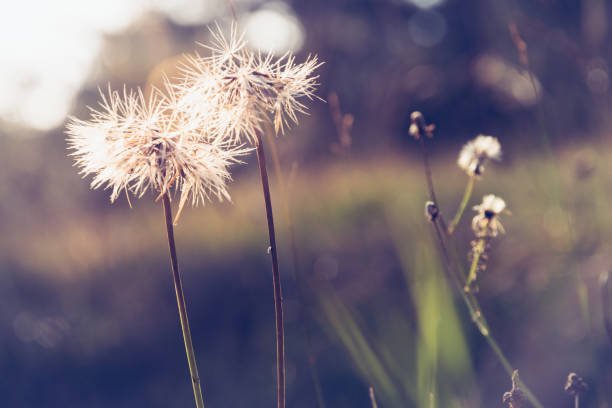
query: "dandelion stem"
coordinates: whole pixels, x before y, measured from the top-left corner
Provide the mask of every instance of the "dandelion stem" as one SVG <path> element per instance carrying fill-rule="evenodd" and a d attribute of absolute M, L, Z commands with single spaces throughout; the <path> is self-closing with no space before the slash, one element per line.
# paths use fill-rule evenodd
<path fill-rule="evenodd" d="M 448 228 L 448 235 L 451 235 L 454 231 L 461 218 L 468 203 L 472 193 L 475 180 L 475 176 L 470 176 L 461 202 L 458 209 L 456 214 Z"/>
<path fill-rule="evenodd" d="M 289 232 L 289 237 L 292 257 L 294 278 L 296 283 L 298 294 L 298 300 L 300 308 L 302 330 L 306 339 L 308 357 L 308 361 L 317 399 L 318 407 L 325 408 L 325 404 L 320 380 L 316 366 L 316 359 L 312 344 L 312 335 L 310 323 L 310 311 L 308 307 L 307 298 L 304 284 L 301 280 L 299 264 L 299 256 L 296 241 L 294 223 L 288 196 L 289 185 L 291 184 L 291 175 L 289 183 L 285 183 L 275 142 L 273 132 L 268 122 L 265 122 L 266 126 L 266 134 L 269 144 L 275 173 L 280 190 Z M 293 170 L 296 168 L 296 163 L 294 163 Z M 295 174 L 292 170 L 291 174 Z"/>
<path fill-rule="evenodd" d="M 169 198 L 168 193 L 163 194 L 163 205 L 172 268 L 174 284 L 183 336 L 195 399 L 197 408 L 203 408 L 204 406 L 201 387 L 191 335 L 184 297 L 183 288 L 178 262 L 174 237 L 172 211 Z"/>
<path fill-rule="evenodd" d="M 283 176 L 278 153 L 273 134 L 268 122 L 265 122 L 266 126 L 266 132 L 267 138 L 270 148 L 275 174 L 277 178 L 277 182 L 280 188 L 281 197 L 284 209 L 288 227 L 291 247 L 294 276 L 297 282 L 299 279 L 299 258 L 295 236 L 295 231 L 292 214 L 287 194 L 287 185 Z"/>
<path fill-rule="evenodd" d="M 579 408 L 579 393 L 576 393 L 575 397 L 574 406 L 575 408 Z"/>
<path fill-rule="evenodd" d="M 480 238 L 477 243 L 473 250 L 473 257 L 471 265 L 465 285 L 464 289 L 466 292 L 470 291 L 470 287 L 472 283 L 476 280 L 477 276 L 477 271 L 481 255 L 484 252 L 485 242 L 484 238 Z"/>
<path fill-rule="evenodd" d="M 282 295 L 281 283 L 279 269 L 274 225 L 270 191 L 265 158 L 263 143 L 260 130 L 256 132 L 257 141 L 256 148 L 259 166 L 266 211 L 270 244 L 270 253 L 272 261 L 273 283 L 276 326 L 276 346 L 277 368 L 277 398 L 278 408 L 285 408 L 285 374 L 284 351 L 284 331 L 283 318 Z"/>

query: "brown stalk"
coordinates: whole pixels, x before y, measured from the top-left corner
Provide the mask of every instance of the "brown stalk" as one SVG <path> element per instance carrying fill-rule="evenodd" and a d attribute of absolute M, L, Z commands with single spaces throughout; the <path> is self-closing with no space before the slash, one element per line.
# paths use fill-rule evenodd
<path fill-rule="evenodd" d="M 430 167 L 428 154 L 425 143 L 424 137 L 420 137 L 420 141 L 422 152 L 424 170 L 426 177 L 427 183 L 430 199 L 438 209 L 440 212 L 440 208 L 435 192 L 433 182 L 432 172 Z M 438 216 L 438 220 L 441 225 L 444 232 L 447 233 L 448 229 L 444 220 L 441 213 Z"/>
<path fill-rule="evenodd" d="M 272 262 L 274 300 L 276 324 L 276 346 L 277 368 L 277 396 L 278 408 L 285 408 L 285 373 L 284 350 L 284 331 L 283 318 L 282 293 L 275 234 L 273 215 L 268 177 L 263 143 L 260 130 L 256 134 L 257 140 L 256 149 L 258 160 L 265 204 L 267 219 L 270 244 L 270 253 Z"/>
<path fill-rule="evenodd" d="M 298 299 L 300 308 L 301 324 L 306 340 L 309 366 L 317 398 L 319 408 L 325 408 L 325 404 L 323 396 L 321 383 L 318 374 L 316 366 L 316 357 L 313 349 L 311 328 L 309 323 L 310 315 L 307 301 L 306 288 L 301 280 L 301 275 L 299 265 L 299 258 L 295 235 L 295 231 L 291 209 L 289 204 L 288 193 L 291 183 L 292 175 L 295 175 L 295 170 L 298 164 L 294 162 L 289 178 L 289 182 L 285 183 L 275 142 L 273 132 L 268 122 L 265 122 L 266 135 L 269 143 L 274 168 L 281 194 L 281 198 L 283 203 L 286 217 L 292 256 L 294 276 L 298 292 Z"/>
<path fill-rule="evenodd" d="M 183 336 L 194 395 L 197 408 L 204 408 L 200 379 L 198 372 L 188 319 L 184 297 L 182 281 L 179 268 L 174 237 L 172 210 L 168 193 L 164 193 L 162 197 L 163 199 L 163 205 L 172 269 L 174 284 Z"/>

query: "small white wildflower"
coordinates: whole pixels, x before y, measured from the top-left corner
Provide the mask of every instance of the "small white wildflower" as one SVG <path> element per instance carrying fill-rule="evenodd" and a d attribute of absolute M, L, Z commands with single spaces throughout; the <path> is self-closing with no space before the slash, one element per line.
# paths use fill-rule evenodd
<path fill-rule="evenodd" d="M 483 200 L 481 204 L 473 207 L 473 209 L 479 213 L 473 218 L 472 225 L 473 230 L 478 237 L 493 237 L 497 236 L 499 232 L 503 233 L 505 232 L 502 223 L 501 225 L 499 214 L 503 212 L 506 208 L 506 204 L 504 200 L 492 194 L 490 194 L 483 197 Z"/>
<path fill-rule="evenodd" d="M 464 145 L 459 155 L 457 163 L 459 167 L 466 171 L 469 176 L 480 176 L 484 170 L 484 164 L 489 159 L 499 160 L 501 157 L 501 147 L 498 139 L 492 136 L 478 135 L 477 137 Z"/>
<path fill-rule="evenodd" d="M 250 150 L 229 144 L 229 140 L 209 135 L 202 117 L 190 116 L 174 108 L 178 100 L 168 85 L 165 97 L 159 90 L 154 90 L 149 98 L 145 98 L 141 90 L 120 93 L 109 89 L 108 96 L 101 92 L 102 99 L 100 111 L 92 109 L 90 121 L 71 118 L 67 126 L 68 143 L 76 162 L 84 176 L 93 174 L 92 188 L 104 187 L 112 189 L 110 198 L 113 202 L 123 190 L 132 192 L 140 198 L 149 188 L 160 195 L 168 193 L 173 189 L 181 193 L 177 219 L 185 203 L 190 199 L 194 206 L 214 196 L 221 200 L 230 198 L 225 185 L 231 178 L 228 168 L 230 164 L 239 162 L 239 157 Z"/>
<path fill-rule="evenodd" d="M 244 138 L 248 141 L 254 143 L 262 122 L 268 114 L 272 116 L 276 132 L 283 131 L 290 121 L 297 123 L 297 112 L 306 113 L 306 106 L 297 99 L 305 97 L 313 100 L 317 76 L 312 75 L 313 71 L 321 65 L 315 56 L 309 56 L 304 63 L 298 64 L 290 53 L 274 61 L 272 54 L 263 55 L 249 51 L 243 38 L 234 26 L 231 31 L 229 40 L 225 39 L 219 27 L 215 30 L 211 30 L 213 37 L 212 46 L 204 46 L 211 51 L 211 57 L 204 58 L 197 55 L 188 57 L 187 64 L 183 67 L 184 81 L 179 87 L 179 91 L 185 95 L 184 99 L 187 103 L 184 109 L 207 109 L 206 101 L 215 101 L 213 111 L 216 115 L 212 121 L 219 132 L 229 134 L 234 141 Z"/>

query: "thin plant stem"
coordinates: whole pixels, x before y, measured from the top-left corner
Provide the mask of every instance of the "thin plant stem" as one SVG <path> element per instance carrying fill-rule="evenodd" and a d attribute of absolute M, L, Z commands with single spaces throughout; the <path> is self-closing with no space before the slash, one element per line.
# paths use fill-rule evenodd
<path fill-rule="evenodd" d="M 285 215 L 287 222 L 290 238 L 290 242 L 292 255 L 293 269 L 296 280 L 298 280 L 299 263 L 299 259 L 295 236 L 295 232 L 292 213 L 290 207 L 287 195 L 287 185 L 283 176 L 279 158 L 278 152 L 272 131 L 269 122 L 265 122 L 266 126 L 266 134 L 270 150 L 275 173 L 280 190 L 281 196 L 281 200 L 283 204 Z"/>
<path fill-rule="evenodd" d="M 175 290 L 179 312 L 180 320 L 192 384 L 197 408 L 204 408 L 204 404 L 193 344 L 192 341 L 183 290 L 182 280 L 180 275 L 174 236 L 172 210 L 168 193 L 164 193 L 162 197 L 167 233 L 171 262 Z"/>
<path fill-rule="evenodd" d="M 433 179 L 429 161 L 427 149 L 425 143 L 424 136 L 420 136 L 420 141 L 422 152 L 424 171 L 425 172 L 430 199 L 438 209 L 440 211 L 440 206 L 436 197 L 433 183 Z M 447 231 L 446 224 L 440 212 L 438 216 L 437 218 L 441 224 L 445 232 Z"/>
<path fill-rule="evenodd" d="M 280 189 L 284 209 L 287 222 L 292 258 L 294 276 L 298 292 L 299 303 L 302 313 L 303 319 L 301 319 L 302 325 L 302 329 L 305 335 L 307 345 L 308 361 L 319 408 L 325 408 L 325 404 L 323 396 L 321 383 L 316 366 L 316 360 L 312 344 L 312 335 L 309 320 L 306 296 L 300 274 L 299 261 L 299 255 L 295 235 L 295 229 L 291 209 L 288 198 L 288 186 L 284 179 L 277 149 L 273 134 L 268 122 L 266 122 L 266 134 L 269 145 L 275 172 Z"/>
<path fill-rule="evenodd" d="M 453 267 L 444 238 L 443 231 L 443 227 L 434 221 L 432 223 L 438 239 L 439 247 L 444 259 L 444 264 L 447 270 L 447 276 L 455 277 L 451 279 L 456 289 L 460 294 L 470 313 L 473 322 L 476 326 L 478 330 L 485 339 L 502 365 L 505 371 L 512 377 L 513 370 L 512 366 L 491 334 L 479 304 L 475 296 L 471 293 L 466 293 L 461 286 L 457 278 L 457 274 L 453 272 Z M 543 408 L 542 405 L 526 385 L 521 380 L 521 386 L 532 405 L 537 408 Z"/>
<path fill-rule="evenodd" d="M 487 324 L 477 299 L 471 291 L 465 291 L 459 281 L 460 272 L 455 272 L 446 244 L 446 238 L 450 239 L 447 228 L 441 213 L 439 213 L 431 222 L 434 228 L 435 232 L 444 261 L 445 271 L 448 277 L 454 285 L 456 290 L 459 292 L 470 313 L 473 322 L 486 340 L 511 378 L 513 373 L 512 367 L 495 340 L 491 335 Z M 437 201 L 433 184 L 433 179 L 423 134 L 420 138 L 423 157 L 424 170 L 430 197 L 431 200 L 439 211 L 439 205 Z M 525 384 L 521 382 L 523 388 L 526 396 L 535 408 L 544 408 L 538 400 Z"/>
<path fill-rule="evenodd" d="M 308 357 L 307 358 L 319 408 L 325 408 L 321 383 L 316 366 L 316 359 L 312 343 L 312 332 L 309 322 L 310 316 L 304 284 L 301 280 L 299 264 L 299 257 L 295 235 L 295 231 L 292 213 L 288 197 L 288 192 L 289 188 L 284 179 L 277 149 L 272 130 L 268 122 L 265 122 L 266 126 L 266 134 L 269 144 L 275 173 L 280 190 L 288 228 L 293 267 L 293 271 L 298 293 L 298 301 L 302 314 L 301 324 L 306 340 Z"/>
<path fill-rule="evenodd" d="M 455 216 L 451 222 L 448 228 L 448 234 L 451 235 L 454 231 L 460 220 L 463 214 L 471 196 L 475 182 L 475 176 L 470 176 L 461 202 Z"/>
<path fill-rule="evenodd" d="M 579 408 L 579 393 L 576 393 L 574 401 L 574 408 Z"/>
<path fill-rule="evenodd" d="M 443 233 L 437 223 L 434 221 L 432 223 L 434 232 L 439 244 L 440 250 L 442 252 L 445 265 L 444 270 L 446 274 L 448 279 L 452 282 L 456 289 L 461 292 L 462 285 L 457 275 L 453 271 L 452 263 L 449 255 L 448 250 L 444 242 Z M 472 312 L 470 302 L 466 302 L 466 303 L 470 309 L 470 312 Z"/>
<path fill-rule="evenodd" d="M 477 276 L 477 271 L 481 256 L 483 254 L 485 246 L 485 238 L 480 238 L 477 243 L 473 250 L 473 257 L 471 265 L 465 285 L 464 289 L 467 293 L 470 289 L 471 284 L 476 280 Z"/>
<path fill-rule="evenodd" d="M 269 250 L 272 262 L 273 282 L 276 328 L 276 346 L 277 368 L 277 404 L 278 408 L 285 408 L 285 373 L 284 350 L 284 330 L 283 317 L 282 294 L 280 275 L 278 261 L 276 241 L 269 183 L 268 177 L 263 143 L 260 130 L 256 134 L 257 140 L 256 149 L 258 160 L 265 204 L 268 227 L 270 246 Z"/>

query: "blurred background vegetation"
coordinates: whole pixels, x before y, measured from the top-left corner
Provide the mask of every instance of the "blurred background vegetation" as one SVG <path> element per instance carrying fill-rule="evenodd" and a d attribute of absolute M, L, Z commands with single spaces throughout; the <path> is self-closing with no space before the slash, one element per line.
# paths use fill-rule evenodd
<path fill-rule="evenodd" d="M 609 71 L 612 55 L 609 21 L 611 9 L 605 0 L 556 1 L 362 0 L 290 1 L 234 0 L 239 22 L 252 46 L 280 54 L 291 49 L 299 61 L 314 52 L 326 63 L 319 70 L 319 96 L 327 101 L 309 103 L 310 115 L 276 141 L 287 192 L 272 179 L 286 307 L 288 405 L 296 408 L 320 406 L 320 396 L 327 407 L 369 407 L 368 386 L 374 386 L 380 407 L 501 407 L 501 394 L 511 388 L 510 379 L 471 322 L 469 314 L 445 280 L 435 241 L 422 211 L 426 193 L 418 144 L 408 137 L 409 113 L 418 108 L 437 129 L 430 142 L 436 186 L 444 214 L 453 214 L 468 178 L 454 165 L 460 147 L 478 133 L 497 135 L 504 149 L 503 163 L 488 166 L 484 179 L 477 183 L 470 207 L 488 192 L 505 197 L 512 214 L 503 218 L 507 233 L 493 242 L 487 271 L 479 277 L 479 298 L 492 331 L 514 367 L 546 407 L 571 407 L 572 399 L 562 391 L 568 372 L 577 371 L 591 385 L 580 406 L 605 408 L 612 405 L 612 342 L 604 330 L 601 273 L 612 267 L 612 219 L 608 213 L 612 194 Z M 0 397 L 5 407 L 185 407 L 193 404 L 170 274 L 161 205 L 148 196 L 129 205 L 124 197 L 111 206 L 106 191 L 90 191 L 67 156 L 63 127 L 68 113 L 84 119 L 98 102 L 98 87 L 151 86 L 165 73 L 172 76 L 183 52 L 207 52 L 195 42 L 207 43 L 210 23 L 228 27 L 232 16 L 226 0 L 60 0 L 48 1 L 5 1 L 0 18 L 0 161 Z M 207 406 L 272 406 L 275 402 L 273 303 L 264 209 L 253 156 L 233 171 L 232 202 L 185 210 L 176 231 L 195 346 Z M 292 213 L 299 258 L 296 272 L 292 261 L 284 195 Z M 467 254 L 471 238 L 469 212 L 457 232 L 458 253 Z M 322 389 L 317 396 L 313 365 Z"/>

